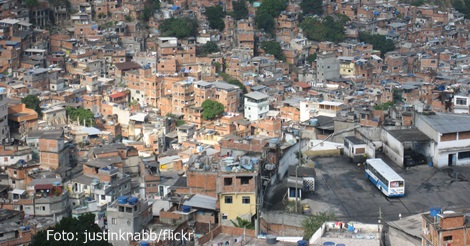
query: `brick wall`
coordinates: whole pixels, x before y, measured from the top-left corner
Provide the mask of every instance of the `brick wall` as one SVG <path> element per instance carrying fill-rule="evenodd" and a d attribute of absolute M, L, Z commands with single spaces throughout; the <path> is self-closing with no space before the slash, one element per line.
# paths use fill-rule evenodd
<path fill-rule="evenodd" d="M 208 242 L 213 238 L 214 238 L 222 232 L 222 226 L 218 225 L 220 226 L 218 226 L 212 230 L 212 233 L 208 233 L 200 238 L 198 239 L 199 245 L 202 245 Z"/>
<path fill-rule="evenodd" d="M 196 215 L 196 221 L 198 222 L 205 223 L 210 224 L 208 223 L 215 224 L 215 216 L 213 215 L 197 214 Z"/>
<path fill-rule="evenodd" d="M 205 190 L 214 191 L 216 191 L 217 183 L 217 173 L 196 172 L 189 172 L 187 175 L 187 184 L 189 188 L 201 188 Z"/>
<path fill-rule="evenodd" d="M 470 139 L 470 132 L 459 132 L 459 140 L 468 139 Z"/>
<path fill-rule="evenodd" d="M 444 134 L 441 136 L 441 140 L 442 142 L 447 141 L 452 141 L 457 140 L 457 134 L 455 133 L 447 133 L 449 134 Z"/>
<path fill-rule="evenodd" d="M 260 228 L 261 232 L 269 234 L 273 234 L 279 236 L 303 236 L 304 232 L 304 230 L 301 226 L 297 227 L 280 224 L 268 224 L 262 217 L 260 220 Z"/>
<path fill-rule="evenodd" d="M 256 235 L 255 230 L 246 229 L 237 227 L 225 226 L 221 226 L 222 228 L 222 233 L 234 236 L 242 236 L 245 232 L 246 237 L 256 237 Z"/>

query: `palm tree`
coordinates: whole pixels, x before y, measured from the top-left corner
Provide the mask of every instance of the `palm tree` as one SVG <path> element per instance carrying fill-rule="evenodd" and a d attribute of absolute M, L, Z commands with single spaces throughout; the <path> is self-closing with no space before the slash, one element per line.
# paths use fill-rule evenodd
<path fill-rule="evenodd" d="M 242 219 L 243 218 L 237 217 L 236 218 L 237 222 L 235 222 L 232 220 L 231 219 L 232 224 L 236 227 L 250 229 L 254 229 L 254 226 L 250 221 Z"/>

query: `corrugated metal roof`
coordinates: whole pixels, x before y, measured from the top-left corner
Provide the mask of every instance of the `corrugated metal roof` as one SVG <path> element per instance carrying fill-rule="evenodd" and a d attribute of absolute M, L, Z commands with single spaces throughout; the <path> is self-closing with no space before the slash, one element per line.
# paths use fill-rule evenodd
<path fill-rule="evenodd" d="M 193 207 L 207 209 L 212 210 L 216 210 L 216 203 L 217 199 L 212 197 L 198 194 L 196 194 L 189 200 L 183 203 L 185 204 L 182 205 Z"/>
<path fill-rule="evenodd" d="M 450 133 L 470 131 L 470 115 L 460 114 L 437 113 L 434 115 L 419 115 L 420 119 L 421 118 L 427 123 L 434 129 L 440 133 L 444 134 L 446 133 Z"/>

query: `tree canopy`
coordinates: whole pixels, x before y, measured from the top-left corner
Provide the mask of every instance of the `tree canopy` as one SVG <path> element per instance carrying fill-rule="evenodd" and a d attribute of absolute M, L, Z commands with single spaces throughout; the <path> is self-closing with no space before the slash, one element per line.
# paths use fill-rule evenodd
<path fill-rule="evenodd" d="M 285 57 L 283 53 L 282 54 L 282 49 L 280 43 L 276 41 L 263 41 L 260 46 L 264 51 L 268 54 L 274 55 L 275 58 L 279 60 L 285 60 Z"/>
<path fill-rule="evenodd" d="M 189 17 L 181 18 L 175 18 L 171 17 L 173 18 L 166 19 L 161 23 L 160 27 L 160 31 L 163 37 L 164 36 L 173 36 L 181 39 L 193 36 L 196 36 L 197 34 L 198 23 L 196 19 L 188 18 Z"/>
<path fill-rule="evenodd" d="M 203 47 L 203 50 L 204 54 L 209 54 L 214 53 L 220 51 L 219 47 L 216 42 L 212 41 L 207 42 Z"/>
<path fill-rule="evenodd" d="M 38 1 L 36 0 L 26 0 L 25 2 L 27 7 L 30 9 L 38 5 Z"/>
<path fill-rule="evenodd" d="M 367 43 L 372 44 L 374 49 L 380 50 L 381 52 L 382 57 L 385 57 L 384 56 L 387 52 L 395 50 L 395 46 L 393 41 L 389 39 L 387 39 L 384 35 L 376 34 L 372 34 L 364 32 L 360 32 L 359 35 L 359 41 Z"/>
<path fill-rule="evenodd" d="M 155 11 L 160 9 L 160 1 L 158 0 L 146 0 L 144 4 L 144 8 L 140 17 L 140 19 L 146 22 L 151 18 Z"/>
<path fill-rule="evenodd" d="M 267 13 L 271 15 L 274 18 L 278 17 L 282 11 L 286 9 L 287 5 L 287 2 L 284 0 L 263 0 L 257 11 L 257 15 L 259 13 Z"/>
<path fill-rule="evenodd" d="M 452 2 L 452 6 L 458 11 L 463 14 L 464 14 L 465 18 L 468 19 L 470 18 L 470 0 L 453 0 Z"/>
<path fill-rule="evenodd" d="M 29 95 L 21 99 L 21 103 L 25 104 L 26 108 L 32 109 L 36 111 L 40 117 L 42 114 L 42 112 L 40 106 L 40 99 L 35 95 Z"/>
<path fill-rule="evenodd" d="M 274 18 L 278 17 L 283 10 L 285 10 L 287 3 L 285 0 L 264 0 L 258 8 L 256 14 L 255 21 L 257 29 L 264 29 L 265 32 L 272 34 L 274 34 Z"/>
<path fill-rule="evenodd" d="M 345 31 L 344 27 L 349 19 L 347 16 L 341 15 L 335 16 L 328 16 L 322 19 L 314 17 L 310 17 L 306 18 L 300 23 L 300 27 L 301 27 L 304 33 L 309 40 L 318 41 L 320 42 L 323 41 L 339 42 L 345 39 Z"/>
<path fill-rule="evenodd" d="M 224 18 L 226 14 L 221 5 L 215 5 L 217 6 L 206 7 L 205 13 L 204 14 L 206 15 L 209 22 L 209 27 L 213 29 L 216 29 L 220 31 L 223 31 L 225 27 Z"/>
<path fill-rule="evenodd" d="M 244 0 L 240 0 L 238 1 L 233 1 L 232 6 L 233 4 L 233 11 L 231 14 L 232 17 L 236 20 L 247 19 L 249 15 L 249 12 L 247 7 L 246 6 L 246 1 Z"/>
<path fill-rule="evenodd" d="M 333 213 L 321 212 L 319 214 L 313 215 L 308 216 L 307 218 L 302 221 L 302 225 L 304 229 L 304 240 L 309 240 L 314 233 L 326 222 L 335 220 L 337 218 L 336 217 Z"/>
<path fill-rule="evenodd" d="M 262 13 L 257 13 L 255 19 L 256 24 L 256 28 L 261 29 L 263 29 L 266 33 L 273 34 L 274 34 L 275 21 L 274 19 L 269 13 L 261 12 Z"/>
<path fill-rule="evenodd" d="M 202 116 L 204 120 L 211 120 L 218 117 L 222 115 L 224 111 L 224 105 L 216 101 L 211 100 L 207 99 L 209 100 L 205 100 L 202 104 L 203 112 L 202 111 Z"/>
<path fill-rule="evenodd" d="M 79 108 L 76 109 L 71 107 L 67 107 L 66 109 L 67 115 L 70 119 L 70 120 L 75 121 L 79 120 L 79 124 L 83 124 L 84 121 L 85 123 L 85 125 L 88 126 L 93 126 L 95 122 L 94 121 L 94 114 L 89 109 Z"/>
<path fill-rule="evenodd" d="M 323 14 L 322 1 L 323 0 L 303 0 L 300 5 L 301 8 L 304 15 L 319 15 L 319 16 Z"/>
<path fill-rule="evenodd" d="M 30 246 L 74 246 L 83 245 L 86 241 L 86 245 L 99 246 L 104 245 L 102 246 L 113 245 L 104 240 L 96 240 L 99 239 L 95 236 L 96 241 L 89 241 L 85 236 L 85 231 L 87 235 L 99 233 L 103 232 L 98 225 L 94 223 L 95 219 L 95 215 L 91 213 L 87 213 L 82 215 L 77 218 L 65 217 L 58 223 L 54 226 L 45 230 L 39 231 L 33 238 Z M 68 241 L 63 239 L 59 241 L 57 241 L 52 238 L 48 237 L 47 230 L 51 230 L 54 232 L 49 232 L 49 235 L 54 235 L 54 233 L 59 233 L 62 235 L 63 232 L 68 233 L 72 233 L 75 240 Z"/>
<path fill-rule="evenodd" d="M 307 60 L 308 63 L 310 63 L 314 62 L 317 58 L 317 54 L 316 53 L 308 55 Z"/>
<path fill-rule="evenodd" d="M 234 79 L 232 79 L 227 82 L 230 84 L 235 85 L 242 89 L 243 94 L 246 94 L 247 92 L 247 90 L 244 84 L 239 81 L 240 80 Z"/>

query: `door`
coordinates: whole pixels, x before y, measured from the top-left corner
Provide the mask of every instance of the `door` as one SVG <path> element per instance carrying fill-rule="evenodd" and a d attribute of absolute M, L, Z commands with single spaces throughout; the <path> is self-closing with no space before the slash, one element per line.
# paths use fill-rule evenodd
<path fill-rule="evenodd" d="M 160 196 L 164 197 L 162 196 L 166 195 L 164 193 L 164 187 L 163 186 L 159 186 L 159 192 Z"/>
<path fill-rule="evenodd" d="M 449 154 L 448 157 L 448 166 L 452 166 L 456 164 L 456 154 Z"/>

